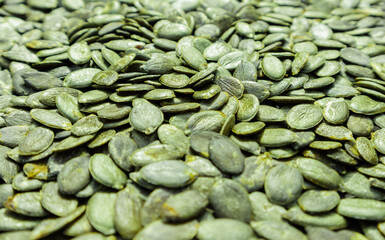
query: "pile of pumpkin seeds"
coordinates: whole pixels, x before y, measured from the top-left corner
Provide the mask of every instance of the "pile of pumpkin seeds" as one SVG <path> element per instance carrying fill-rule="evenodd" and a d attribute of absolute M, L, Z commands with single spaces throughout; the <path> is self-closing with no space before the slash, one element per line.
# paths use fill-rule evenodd
<path fill-rule="evenodd" d="M 0 239 L 50 239 L 101 240 L 127 239 L 142 240 L 276 240 L 385 239 L 385 2 L 381 0 L 154 0 L 0 0 L 0 193 Z"/>

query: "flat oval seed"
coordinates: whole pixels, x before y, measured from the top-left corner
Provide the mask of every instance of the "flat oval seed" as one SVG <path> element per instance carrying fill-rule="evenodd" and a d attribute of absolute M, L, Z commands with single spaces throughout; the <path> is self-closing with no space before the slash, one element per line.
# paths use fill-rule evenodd
<path fill-rule="evenodd" d="M 257 139 L 258 142 L 262 145 L 268 147 L 282 147 L 290 144 L 293 143 L 296 137 L 295 133 L 290 130 L 282 128 L 265 128 L 259 135 Z"/>
<path fill-rule="evenodd" d="M 144 133 L 148 135 L 156 131 L 157 129 L 162 123 L 164 119 L 162 111 L 154 105 L 144 99 L 135 99 L 133 102 L 133 108 L 129 115 L 129 119 L 131 124 L 135 129 Z"/>
<path fill-rule="evenodd" d="M 68 56 L 71 62 L 72 62 L 77 65 L 81 65 L 87 63 L 91 60 L 91 52 L 87 42 L 77 42 L 70 47 L 68 51 Z"/>
<path fill-rule="evenodd" d="M 225 120 L 225 117 L 223 113 L 219 111 L 209 110 L 205 111 L 201 111 L 193 114 L 187 121 L 186 128 L 191 130 L 192 132 L 200 130 L 201 131 L 210 131 L 219 132 Z"/>
<path fill-rule="evenodd" d="M 344 48 L 343 48 L 340 50 L 341 54 L 341 58 L 348 62 L 359 65 L 369 67 L 370 65 L 370 57 L 366 54 L 356 48 L 348 47 Z"/>
<path fill-rule="evenodd" d="M 167 144 L 174 146 L 180 150 L 181 152 L 186 153 L 188 150 L 190 145 L 189 140 L 189 138 L 185 135 L 183 131 L 176 127 L 172 125 L 168 124 L 164 124 L 159 127 L 157 132 L 158 136 L 159 139 L 162 143 Z"/>
<path fill-rule="evenodd" d="M 222 91 L 227 92 L 231 95 L 234 96 L 239 99 L 241 98 L 244 92 L 244 88 L 245 90 L 243 83 L 239 80 L 233 77 L 229 76 L 225 77 L 222 77 L 218 79 L 217 78 L 215 83 L 219 85 L 221 87 Z"/>
<path fill-rule="evenodd" d="M 194 99 L 198 99 L 205 100 L 213 98 L 216 94 L 218 94 L 221 90 L 220 86 L 213 84 L 211 85 L 210 85 L 201 90 L 197 91 L 194 92 L 193 97 Z"/>
<path fill-rule="evenodd" d="M 303 85 L 304 89 L 316 89 L 323 88 L 333 83 L 336 80 L 332 77 L 322 77 L 324 78 L 319 78 L 313 79 L 307 82 Z"/>
<path fill-rule="evenodd" d="M 110 70 L 105 70 L 107 71 L 102 71 L 95 74 L 92 78 L 92 82 L 99 85 L 105 86 L 109 86 L 115 83 L 118 79 L 118 73 L 114 71 Z"/>
<path fill-rule="evenodd" d="M 238 135 L 249 135 L 254 134 L 260 131 L 265 127 L 265 123 L 263 122 L 241 122 L 233 126 L 232 131 L 234 133 Z"/>
<path fill-rule="evenodd" d="M 372 135 L 372 141 L 377 151 L 378 151 L 383 154 L 385 154 L 385 129 L 375 131 Z"/>
<path fill-rule="evenodd" d="M 74 148 L 83 144 L 89 141 L 96 136 L 94 135 L 85 135 L 87 136 L 78 137 L 70 136 L 66 138 L 60 142 L 54 147 L 52 151 L 56 152 L 61 151 L 65 151 Z"/>
<path fill-rule="evenodd" d="M 315 126 L 322 121 L 323 118 L 321 109 L 319 107 L 312 104 L 301 104 L 295 106 L 287 113 L 286 117 L 286 121 L 288 125 L 292 128 L 300 130 L 304 130 L 309 129 Z"/>
<path fill-rule="evenodd" d="M 377 188 L 375 188 L 371 185 L 370 181 L 367 177 L 362 174 L 358 172 L 349 172 L 343 176 L 344 188 L 346 192 L 352 195 L 357 198 L 372 199 L 377 200 L 381 200 L 385 198 L 385 193 Z"/>
<path fill-rule="evenodd" d="M 200 226 L 197 237 L 200 240 L 235 240 L 233 239 L 242 240 L 248 240 L 253 238 L 254 234 L 252 228 L 247 224 L 241 221 L 235 220 L 233 219 L 218 218 L 206 221 L 203 221 Z"/>
<path fill-rule="evenodd" d="M 86 187 L 89 183 L 91 179 L 89 168 L 90 154 L 83 154 L 79 156 L 71 159 L 66 162 L 61 170 L 58 175 L 57 179 L 58 187 L 60 192 L 67 195 L 71 195 L 75 194 Z M 76 181 L 73 180 L 76 179 Z"/>
<path fill-rule="evenodd" d="M 182 46 L 181 52 L 182 54 L 182 58 L 193 68 L 200 71 L 205 69 L 207 66 L 207 62 L 205 58 L 203 56 L 201 52 L 194 47 L 186 46 Z"/>
<path fill-rule="evenodd" d="M 297 75 L 305 65 L 309 58 L 310 54 L 307 52 L 299 52 L 295 54 L 295 57 L 292 64 L 292 75 Z"/>
<path fill-rule="evenodd" d="M 152 163 L 141 168 L 139 172 L 133 173 L 130 174 L 130 178 L 137 181 L 144 181 L 152 185 L 165 187 L 168 188 L 177 188 L 184 187 L 192 183 L 197 177 L 197 173 L 188 167 L 183 161 L 173 160 L 167 160 L 165 161 Z"/>
<path fill-rule="evenodd" d="M 244 94 L 242 98 L 239 101 L 239 108 L 237 112 L 237 120 L 240 121 L 249 121 L 253 119 L 256 115 L 259 109 L 259 102 L 258 98 L 254 95 L 250 94 Z"/>
<path fill-rule="evenodd" d="M 133 152 L 129 158 L 132 165 L 136 167 L 142 167 L 149 164 L 166 160 L 172 160 L 179 159 L 183 157 L 184 153 L 174 146 L 166 144 L 152 144 L 154 145 L 149 145 L 138 149 Z"/>
<path fill-rule="evenodd" d="M 86 103 L 84 104 L 96 103 L 101 102 L 107 99 L 108 99 L 108 93 L 104 92 L 106 91 L 98 90 L 91 90 L 80 95 L 78 98 L 79 103 Z"/>
<path fill-rule="evenodd" d="M 315 133 L 321 136 L 332 139 L 333 140 L 354 140 L 352 132 L 350 130 L 343 126 L 335 126 L 324 123 L 322 123 L 316 128 Z"/>
<path fill-rule="evenodd" d="M 39 224 L 40 220 L 41 219 L 35 218 L 28 218 L 26 217 L 13 212 L 5 208 L 1 208 L 3 209 L 0 209 L 0 229 L 3 231 L 15 231 L 28 230 L 32 229 Z M 9 238 L 9 240 L 16 239 L 14 238 Z"/>
<path fill-rule="evenodd" d="M 110 141 L 108 144 L 108 149 L 110 156 L 119 167 L 128 172 L 131 171 L 132 165 L 131 160 L 130 162 L 129 158 L 132 154 L 138 147 L 138 146 L 132 138 L 130 138 L 130 134 L 127 132 L 118 132 Z"/>
<path fill-rule="evenodd" d="M 114 207 L 117 196 L 117 193 L 107 192 L 97 192 L 88 200 L 87 205 L 86 211 L 87 217 L 93 227 L 98 231 L 106 235 L 113 234 L 115 233 L 114 222 Z"/>
<path fill-rule="evenodd" d="M 335 75 L 340 72 L 341 68 L 341 64 L 339 62 L 335 61 L 325 61 L 325 63 L 314 73 L 319 77 L 329 77 Z"/>
<path fill-rule="evenodd" d="M 337 100 L 328 102 L 323 109 L 322 114 L 326 121 L 332 124 L 341 124 L 347 120 L 349 116 L 349 109 L 348 105 L 345 100 L 339 99 Z"/>
<path fill-rule="evenodd" d="M 30 113 L 33 119 L 37 121 L 46 126 L 53 128 L 65 130 L 71 130 L 72 125 L 70 121 L 66 118 L 57 113 L 48 110 L 42 109 L 31 109 Z"/>
<path fill-rule="evenodd" d="M 23 193 L 18 193 L 8 198 L 4 205 L 6 208 L 23 216 L 38 217 L 43 217 L 49 215 L 49 212 L 43 208 L 41 204 L 42 194 L 39 192 L 27 192 Z"/>
<path fill-rule="evenodd" d="M 65 77 L 64 81 L 64 85 L 68 87 L 79 88 L 86 88 L 91 86 L 93 77 L 99 72 L 102 70 L 95 68 L 82 68 L 84 69 L 77 70 L 70 73 Z"/>
<path fill-rule="evenodd" d="M 267 239 L 273 239 L 290 240 L 295 239 L 302 240 L 306 240 L 307 238 L 303 233 L 289 224 L 282 221 L 266 220 L 262 221 L 255 221 L 251 222 L 251 226 L 254 230 L 259 235 Z"/>
<path fill-rule="evenodd" d="M 374 125 L 372 120 L 370 117 L 361 115 L 353 114 L 351 114 L 347 122 L 347 126 L 349 130 L 351 130 L 354 135 L 359 136 L 368 136 L 373 131 Z M 374 121 L 376 121 L 376 120 L 374 117 Z"/>
<path fill-rule="evenodd" d="M 39 127 L 37 127 L 32 130 L 28 132 L 26 136 L 21 140 L 19 147 L 19 151 L 20 155 L 34 155 L 42 152 L 48 148 L 53 142 L 54 138 L 54 133 L 52 130 L 45 128 Z"/>
<path fill-rule="evenodd" d="M 207 197 L 201 193 L 195 190 L 189 190 L 173 195 L 168 198 L 162 207 L 162 214 L 163 220 L 171 222 L 183 222 L 192 219 L 200 214 L 209 203 Z"/>
<path fill-rule="evenodd" d="M 284 76 L 286 73 L 286 71 L 281 61 L 276 57 L 268 54 L 263 59 L 261 63 L 262 69 L 265 75 L 271 79 L 274 80 L 281 80 Z"/>
<path fill-rule="evenodd" d="M 380 201 L 367 199 L 341 199 L 341 200 L 337 208 L 337 213 L 338 213 L 344 216 L 356 219 L 366 220 L 373 221 L 381 221 L 385 220 L 385 203 Z"/>
<path fill-rule="evenodd" d="M 355 113 L 366 115 L 373 115 L 385 112 L 385 103 L 376 101 L 369 97 L 365 95 L 360 95 L 353 97 L 350 102 L 349 105 L 350 110 L 354 112 Z"/>
<path fill-rule="evenodd" d="M 204 50 L 203 55 L 208 61 L 217 61 L 223 56 L 231 52 L 232 49 L 230 45 L 226 43 L 222 42 L 215 42 L 209 46 Z"/>
<path fill-rule="evenodd" d="M 183 74 L 180 74 L 173 73 L 169 74 L 165 74 L 163 75 L 159 78 L 159 82 L 163 85 L 172 88 L 183 88 L 187 86 L 189 84 L 190 80 L 187 75 Z"/>
<path fill-rule="evenodd" d="M 70 223 L 80 216 L 85 210 L 86 206 L 80 206 L 80 207 L 73 211 L 67 215 L 59 218 L 50 218 L 42 220 L 33 230 L 31 233 L 31 239 L 39 239 L 49 235 L 61 229 L 66 225 Z"/>
<path fill-rule="evenodd" d="M 222 136 L 219 136 L 210 138 L 209 143 L 209 156 L 212 161 L 222 172 L 230 174 L 238 174 L 242 172 L 244 167 L 244 157 L 239 148 L 239 147 L 226 137 Z"/>
<path fill-rule="evenodd" d="M 244 187 L 235 181 L 225 178 L 221 179 L 215 183 L 209 195 L 210 205 L 214 208 L 215 214 L 218 218 L 227 218 L 236 219 L 245 222 L 249 222 L 251 217 L 251 207 L 250 202 L 248 197 L 248 193 Z"/>
<path fill-rule="evenodd" d="M 264 187 L 266 195 L 270 202 L 281 205 L 285 205 L 292 202 L 300 196 L 302 189 L 303 182 L 303 178 L 300 172 L 295 168 L 285 164 L 283 164 L 272 168 L 267 174 L 265 180 Z"/>
<path fill-rule="evenodd" d="M 72 122 L 74 123 L 84 116 L 81 112 L 80 112 L 77 99 L 74 97 L 64 92 L 59 94 L 56 98 L 56 104 L 57 108 L 61 114 Z"/>
<path fill-rule="evenodd" d="M 44 184 L 41 191 L 42 192 L 42 196 L 41 203 L 44 208 L 50 212 L 58 216 L 65 216 L 69 214 L 76 209 L 78 205 L 78 201 L 74 198 L 68 197 L 63 195 L 59 192 L 59 188 L 57 183 L 55 182 L 50 182 L 45 184 Z"/>
<path fill-rule="evenodd" d="M 324 150 L 329 150 L 336 149 L 343 146 L 342 145 L 340 142 L 330 141 L 314 141 L 308 146 L 315 149 Z"/>
<path fill-rule="evenodd" d="M 71 133 L 79 137 L 93 134 L 99 131 L 103 126 L 103 124 L 96 115 L 92 114 L 87 116 L 80 119 L 72 126 Z"/>
<path fill-rule="evenodd" d="M 331 190 L 339 188 L 342 181 L 341 177 L 336 171 L 319 161 L 310 158 L 298 157 L 296 163 L 298 169 L 306 179 L 315 184 L 327 189 L 331 189 Z"/>
<path fill-rule="evenodd" d="M 296 207 L 292 207 L 288 212 L 284 214 L 285 219 L 286 219 L 293 223 L 297 225 L 303 226 L 307 226 L 324 227 L 331 229 L 342 229 L 346 227 L 347 227 L 348 223 L 346 219 L 342 216 L 334 212 L 329 212 L 317 215 L 311 215 L 304 212 L 297 206 Z"/>
<path fill-rule="evenodd" d="M 104 154 L 98 154 L 93 155 L 90 160 L 89 167 L 90 172 L 93 178 L 105 186 L 110 187 L 116 189 L 121 189 L 125 186 L 127 179 L 125 173 L 121 170 L 116 165 L 110 157 Z"/>
<path fill-rule="evenodd" d="M 133 238 L 136 240 L 155 239 L 159 240 L 180 239 L 184 239 L 189 240 L 194 238 L 197 233 L 199 224 L 196 220 L 189 221 L 185 223 L 174 224 L 170 224 L 164 223 L 161 220 L 157 220 L 146 226 Z"/>
<path fill-rule="evenodd" d="M 375 148 L 373 144 L 370 140 L 365 137 L 359 137 L 356 139 L 356 143 L 357 149 L 360 154 L 364 160 L 371 164 L 377 164 L 378 162 L 378 157 Z"/>
<path fill-rule="evenodd" d="M 316 213 L 327 212 L 331 210 L 337 206 L 339 204 L 340 198 L 339 194 L 335 191 L 317 190 L 308 190 L 300 196 L 297 200 L 298 204 L 303 211 L 311 213 Z"/>

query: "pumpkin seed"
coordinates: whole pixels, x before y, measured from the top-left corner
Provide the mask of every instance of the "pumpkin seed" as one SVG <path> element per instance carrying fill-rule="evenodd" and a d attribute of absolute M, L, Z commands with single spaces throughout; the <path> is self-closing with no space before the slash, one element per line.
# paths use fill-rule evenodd
<path fill-rule="evenodd" d="M 322 121 L 323 118 L 322 113 L 320 108 L 314 105 L 310 104 L 301 104 L 294 107 L 287 113 L 286 117 L 286 121 L 288 125 L 292 128 L 300 130 L 305 130 L 311 128 L 315 126 Z"/>

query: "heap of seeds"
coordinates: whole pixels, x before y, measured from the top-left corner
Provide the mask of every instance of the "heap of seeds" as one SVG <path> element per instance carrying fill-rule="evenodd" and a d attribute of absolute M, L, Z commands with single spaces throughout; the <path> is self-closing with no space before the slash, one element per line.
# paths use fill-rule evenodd
<path fill-rule="evenodd" d="M 70 0 L 0 0 L 0 179 L 0 239 L 110 240 L 121 239 L 148 240 L 354 240 L 385 240 L 385 87 L 385 2 L 381 0 L 116 0 L 109 1 Z"/>

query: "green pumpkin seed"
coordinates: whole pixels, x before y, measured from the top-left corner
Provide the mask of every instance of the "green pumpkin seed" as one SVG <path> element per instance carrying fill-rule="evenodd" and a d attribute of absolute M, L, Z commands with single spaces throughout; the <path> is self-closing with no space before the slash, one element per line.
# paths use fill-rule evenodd
<path fill-rule="evenodd" d="M 281 221 L 268 220 L 265 220 L 261 221 L 255 221 L 251 222 L 251 227 L 260 235 L 268 239 L 280 239 L 284 240 L 295 239 L 307 239 L 307 237 L 300 231 L 290 225 L 286 223 Z"/>
<path fill-rule="evenodd" d="M 228 240 L 233 239 L 246 240 L 252 238 L 254 235 L 252 228 L 247 224 L 244 223 L 244 222 L 232 219 L 212 219 L 214 220 L 203 221 L 199 228 L 198 235 L 197 234 L 198 239 L 205 240 L 213 239 L 214 235 L 216 237 L 214 239 L 219 239 Z"/>
<path fill-rule="evenodd" d="M 291 222 L 297 224 L 301 226 L 308 226 L 325 227 L 331 229 L 342 229 L 346 227 L 348 223 L 346 219 L 342 216 L 334 212 L 331 212 L 325 213 L 321 215 L 313 215 L 307 214 L 301 211 L 302 210 L 298 207 L 292 207 L 288 212 L 284 214 L 284 217 Z"/>
<path fill-rule="evenodd" d="M 190 221 L 184 223 L 176 224 L 170 224 L 164 223 L 160 220 L 157 220 L 148 225 L 139 232 L 135 237 L 136 240 L 149 239 L 154 239 L 156 238 L 160 240 L 165 240 L 170 238 L 179 239 L 191 239 L 197 234 L 198 230 L 198 224 L 196 220 Z M 159 235 L 159 231 L 165 234 Z"/>
<path fill-rule="evenodd" d="M 9 198 L 8 199 L 4 204 L 5 207 L 23 216 L 38 217 L 43 217 L 49 215 L 48 211 L 44 209 L 41 203 L 42 198 L 42 194 L 39 192 L 26 192 L 24 193 L 20 193 L 16 194 Z"/>
<path fill-rule="evenodd" d="M 81 206 L 67 215 L 59 218 L 49 218 L 42 221 L 35 227 L 31 233 L 31 239 L 39 239 L 49 235 L 58 230 L 62 228 L 66 225 L 73 221 L 78 217 L 84 212 L 86 208 L 85 206 Z"/>
<path fill-rule="evenodd" d="M 19 147 L 19 151 L 20 155 L 34 155 L 42 152 L 48 148 L 53 142 L 54 138 L 54 134 L 52 130 L 46 128 L 38 127 L 37 127 L 27 133 L 27 134 L 21 141 Z"/>
<path fill-rule="evenodd" d="M 232 180 L 228 179 L 221 179 L 215 183 L 211 191 L 209 196 L 209 200 L 211 205 L 214 209 L 216 216 L 220 218 L 229 218 L 239 220 L 245 222 L 249 222 L 251 217 L 251 207 L 247 191 L 238 183 Z"/>
<path fill-rule="evenodd" d="M 162 161 L 169 160 L 179 159 L 183 157 L 184 153 L 174 146 L 166 144 L 153 144 L 155 145 L 151 145 L 144 147 L 140 148 L 134 151 L 129 158 L 131 163 L 136 167 L 142 167 L 149 164 Z"/>
<path fill-rule="evenodd" d="M 98 85 L 109 86 L 113 84 L 118 80 L 118 76 L 117 72 L 111 70 L 107 70 L 105 71 L 101 71 L 96 73 L 92 78 L 92 82 L 98 84 Z"/>
<path fill-rule="evenodd" d="M 163 114 L 161 110 L 151 103 L 144 99 L 135 99 L 133 102 L 133 106 L 134 106 L 129 115 L 130 122 L 133 127 L 137 130 L 142 132 L 148 135 L 156 131 L 156 129 L 160 126 L 163 121 Z"/>
<path fill-rule="evenodd" d="M 58 187 L 60 192 L 67 195 L 72 195 L 78 192 L 87 186 L 90 181 L 89 162 L 89 154 L 83 154 L 83 155 L 73 158 L 67 161 L 64 165 L 62 169 L 59 173 L 57 179 Z M 77 179 L 75 183 L 73 179 Z"/>
<path fill-rule="evenodd" d="M 327 212 L 331 210 L 337 206 L 340 200 L 340 198 L 339 194 L 335 191 L 331 191 L 321 190 L 323 191 L 315 190 L 309 190 L 304 193 L 299 197 L 297 201 L 299 206 L 303 211 L 311 213 L 316 213 Z"/>
<path fill-rule="evenodd" d="M 300 52 L 296 53 L 296 54 L 292 64 L 292 75 L 297 75 L 305 65 L 308 60 L 310 55 L 309 52 Z"/>
<path fill-rule="evenodd" d="M 142 204 L 140 197 L 138 195 L 132 194 L 129 190 L 125 189 L 118 192 L 116 197 L 114 219 L 114 226 L 120 235 L 126 238 L 132 238 L 141 228 L 140 215 L 140 211 Z"/>
<path fill-rule="evenodd" d="M 68 119 L 73 123 L 77 121 L 84 116 L 81 112 L 80 112 L 77 99 L 74 97 L 64 92 L 59 94 L 56 98 L 56 105 L 59 111 L 64 117 Z"/>
<path fill-rule="evenodd" d="M 265 220 L 270 221 L 282 222 L 282 215 L 287 211 L 284 207 L 270 203 L 265 194 L 261 192 L 256 191 L 249 194 L 249 197 L 252 209 L 254 215 L 253 220 L 257 221 L 261 221 Z M 266 209 L 270 209 L 267 212 Z M 250 223 L 253 225 L 253 222 Z"/>
<path fill-rule="evenodd" d="M 298 169 L 306 179 L 315 184 L 327 189 L 333 190 L 334 189 L 338 189 L 342 181 L 342 180 L 338 173 L 321 162 L 314 159 L 309 158 L 297 157 L 296 164 Z"/>
<path fill-rule="evenodd" d="M 76 88 L 83 88 L 90 87 L 92 84 L 92 80 L 95 75 L 101 71 L 100 69 L 92 68 L 86 68 L 75 71 L 74 71 L 67 75 L 64 80 L 64 86 Z"/>
<path fill-rule="evenodd" d="M 229 76 L 230 77 L 223 77 L 219 79 L 216 80 L 216 84 L 219 85 L 222 91 L 227 92 L 231 95 L 237 97 L 235 98 L 240 99 L 243 95 L 244 91 L 244 87 L 243 83 L 239 80 L 233 77 Z"/>
<path fill-rule="evenodd" d="M 55 182 L 50 182 L 45 184 L 44 184 L 41 191 L 42 195 L 41 203 L 44 208 L 55 215 L 61 217 L 65 216 L 69 214 L 76 209 L 78 205 L 78 201 L 74 198 L 64 196 L 59 192 L 59 188 L 57 183 Z"/>
<path fill-rule="evenodd" d="M 244 167 L 244 157 L 240 150 L 238 146 L 229 139 L 225 137 L 221 136 L 216 136 L 211 138 L 210 138 L 208 147 L 210 159 L 222 172 L 230 174 L 238 174 L 242 172 Z"/>
<path fill-rule="evenodd" d="M 353 140 L 353 136 L 351 131 L 345 127 L 341 126 L 335 126 L 329 125 L 325 123 L 322 123 L 316 128 L 315 133 L 321 136 L 334 140 Z"/>
<path fill-rule="evenodd" d="M 265 182 L 264 187 L 266 195 L 270 202 L 274 204 L 285 205 L 290 203 L 294 201 L 300 196 L 302 190 L 303 178 L 300 172 L 295 168 L 288 165 L 282 164 L 274 167 L 267 173 Z"/>
<path fill-rule="evenodd" d="M 119 169 L 110 157 L 104 154 L 95 154 L 91 157 L 89 166 L 90 172 L 93 178 L 105 186 L 117 189 L 121 189 L 125 186 L 127 179 L 126 175 L 123 171 Z"/>
<path fill-rule="evenodd" d="M 385 206 L 383 202 L 375 200 L 365 199 L 341 199 L 341 200 L 337 208 L 337 212 L 343 216 L 350 217 L 355 219 L 359 219 L 375 221 L 383 221 L 385 217 Z"/>
<path fill-rule="evenodd" d="M 88 201 L 86 211 L 87 217 L 93 227 L 100 232 L 107 235 L 110 234 L 114 234 L 116 230 L 114 228 L 114 207 L 117 196 L 117 193 L 107 192 L 96 192 Z"/>
<path fill-rule="evenodd" d="M 201 111 L 197 113 L 195 113 L 188 119 L 186 124 L 186 128 L 191 130 L 192 132 L 200 130 L 201 131 L 210 131 L 219 132 L 225 120 L 225 118 L 224 114 L 218 111 L 210 110 L 206 110 L 208 111 Z"/>
<path fill-rule="evenodd" d="M 210 85 L 205 88 L 201 90 L 197 91 L 194 92 L 193 97 L 194 99 L 198 99 L 205 100 L 213 98 L 216 95 L 221 91 L 221 88 L 217 85 L 213 85 L 215 84 L 211 85 Z"/>
<path fill-rule="evenodd" d="M 342 144 L 338 142 L 332 141 L 314 141 L 308 146 L 315 149 L 324 150 L 329 150 L 336 149 L 343 146 L 342 145 Z"/>
<path fill-rule="evenodd" d="M 197 173 L 188 167 L 184 162 L 176 160 L 164 160 L 166 161 L 152 163 L 145 166 L 141 168 L 139 172 L 134 172 L 130 174 L 130 178 L 139 184 L 148 187 L 157 186 L 161 186 L 169 188 L 178 188 L 186 186 L 190 184 L 194 181 L 197 176 Z"/>
<path fill-rule="evenodd" d="M 347 193 L 351 194 L 356 197 L 361 198 L 370 199 L 381 200 L 385 198 L 385 196 L 383 192 L 377 189 L 372 187 L 370 182 L 368 178 L 358 172 L 351 172 L 343 176 L 344 187 Z"/>
<path fill-rule="evenodd" d="M 259 101 L 257 97 L 251 94 L 244 94 L 242 98 L 239 101 L 239 108 L 237 112 L 237 120 L 242 121 L 249 121 L 253 119 L 256 115 L 259 109 Z"/>
<path fill-rule="evenodd" d="M 208 200 L 206 196 L 199 192 L 195 190 L 190 190 L 174 195 L 170 196 L 162 206 L 162 218 L 167 221 L 172 222 L 182 222 L 193 218 L 201 213 L 208 204 Z"/>
<path fill-rule="evenodd" d="M 373 115 L 385 112 L 385 103 L 381 102 L 378 102 L 365 95 L 358 95 L 360 96 L 353 97 L 350 102 L 349 105 L 349 109 L 354 112 L 360 114 L 369 115 Z"/>
<path fill-rule="evenodd" d="M 378 162 L 378 157 L 375 149 L 373 144 L 370 140 L 365 137 L 358 137 L 356 140 L 356 144 L 358 151 L 364 160 L 370 163 L 371 164 L 377 164 Z"/>
<path fill-rule="evenodd" d="M 300 130 L 305 130 L 311 128 L 315 126 L 322 121 L 323 118 L 322 113 L 320 108 L 312 104 L 301 104 L 294 107 L 287 113 L 286 117 L 286 121 L 288 125 L 292 128 Z"/>
<path fill-rule="evenodd" d="M 341 68 L 341 66 L 339 62 L 335 61 L 325 61 L 325 63 L 314 73 L 319 77 L 329 77 L 335 75 L 340 72 Z"/>
<path fill-rule="evenodd" d="M 280 147 L 288 145 L 294 142 L 294 141 L 296 137 L 295 133 L 290 130 L 281 128 L 266 128 L 259 134 L 257 142 L 258 141 L 261 145 L 268 147 Z"/>
<path fill-rule="evenodd" d="M 261 63 L 262 69 L 265 75 L 271 79 L 274 80 L 281 80 L 284 76 L 286 72 L 284 67 L 282 63 L 277 57 L 270 55 L 266 55 L 263 59 Z"/>
<path fill-rule="evenodd" d="M 227 54 L 231 52 L 231 46 L 225 43 L 221 42 L 217 42 L 212 44 L 204 50 L 203 55 L 207 61 L 217 61 L 222 57 Z"/>
<path fill-rule="evenodd" d="M 91 53 L 90 48 L 89 48 L 87 43 L 85 42 L 77 42 L 70 47 L 68 51 L 68 56 L 71 62 L 72 62 L 77 65 L 81 65 L 87 63 L 91 60 Z"/>

